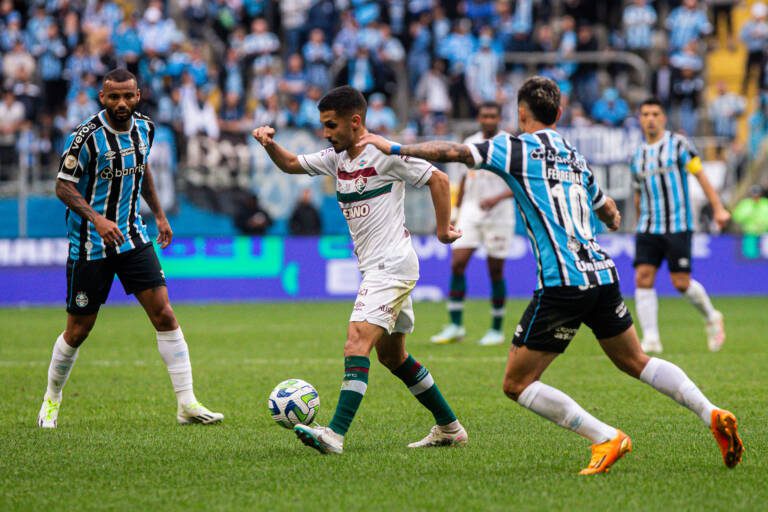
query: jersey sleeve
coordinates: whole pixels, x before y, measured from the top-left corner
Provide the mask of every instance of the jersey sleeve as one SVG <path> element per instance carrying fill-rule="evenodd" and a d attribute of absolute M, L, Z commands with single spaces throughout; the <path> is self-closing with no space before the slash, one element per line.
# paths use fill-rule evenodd
<path fill-rule="evenodd" d="M 311 176 L 324 175 L 335 176 L 338 162 L 338 156 L 333 148 L 328 148 L 315 153 L 298 155 L 298 160 L 302 168 Z"/>
<path fill-rule="evenodd" d="M 484 142 L 468 144 L 469 148 L 474 160 L 474 168 L 483 169 L 488 170 L 503 177 L 509 174 L 519 167 L 522 157 L 522 141 L 515 137 L 510 136 L 506 134 L 500 134 L 492 139 Z"/>
<path fill-rule="evenodd" d="M 685 168 L 686 171 L 692 174 L 696 174 L 701 171 L 703 167 L 702 162 L 695 147 L 687 138 L 681 137 L 678 146 L 678 161 L 681 168 Z"/>
<path fill-rule="evenodd" d="M 87 135 L 79 130 L 77 130 L 70 134 L 65 143 L 65 149 L 62 154 L 58 171 L 57 178 L 77 183 L 87 168 L 91 157 L 90 152 L 87 146 Z"/>
<path fill-rule="evenodd" d="M 431 178 L 434 167 L 428 162 L 422 159 L 401 155 L 393 155 L 388 158 L 389 163 L 387 173 L 397 177 L 409 184 L 417 188 L 423 187 Z"/>
<path fill-rule="evenodd" d="M 633 189 L 637 192 L 640 192 L 642 188 L 642 179 L 638 167 L 637 158 L 637 154 L 631 158 L 629 164 L 629 168 L 631 175 Z"/>
<path fill-rule="evenodd" d="M 603 192 L 596 179 L 594 174 L 590 169 L 585 185 L 586 185 L 586 189 L 592 203 L 592 209 L 596 210 L 600 208 L 605 204 L 607 197 Z"/>

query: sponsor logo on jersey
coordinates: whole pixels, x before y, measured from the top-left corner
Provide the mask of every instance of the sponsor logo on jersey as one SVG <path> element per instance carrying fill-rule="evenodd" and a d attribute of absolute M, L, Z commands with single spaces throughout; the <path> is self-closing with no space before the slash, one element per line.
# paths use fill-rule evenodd
<path fill-rule="evenodd" d="M 622 318 L 626 315 L 628 311 L 627 307 L 623 301 L 616 309 L 615 311 L 616 315 L 620 318 Z"/>
<path fill-rule="evenodd" d="M 571 341 L 576 334 L 578 330 L 577 328 L 570 328 L 562 326 L 556 328 L 552 336 L 556 339 L 564 341 Z"/>
<path fill-rule="evenodd" d="M 367 204 L 361 204 L 346 208 L 341 208 L 343 216 L 344 214 L 345 219 L 349 220 L 358 218 L 365 217 L 370 214 L 370 206 Z"/>
<path fill-rule="evenodd" d="M 143 142 L 138 145 L 138 149 L 139 151 L 142 155 L 146 155 L 147 151 L 147 144 L 146 146 Z"/>
<path fill-rule="evenodd" d="M 590 262 L 576 261 L 576 266 L 579 271 L 584 272 L 590 272 L 604 270 L 614 268 L 615 264 L 613 260 L 607 259 L 609 260 Z"/>
<path fill-rule="evenodd" d="M 515 339 L 516 338 L 519 338 L 522 334 L 523 333 L 523 329 L 522 325 L 518 324 L 516 327 L 514 334 Z"/>
<path fill-rule="evenodd" d="M 120 178 L 135 174 L 142 174 L 145 170 L 145 164 L 140 164 L 140 165 L 123 169 L 115 170 L 110 167 L 105 168 L 101 171 L 100 176 L 102 179 L 109 180 L 116 178 Z"/>
<path fill-rule="evenodd" d="M 133 146 L 126 148 L 120 150 L 120 154 L 122 157 L 134 154 L 135 152 L 135 150 Z"/>
<path fill-rule="evenodd" d="M 64 167 L 68 169 L 74 169 L 77 165 L 77 158 L 73 155 L 70 154 L 65 158 L 64 163 Z"/>
<path fill-rule="evenodd" d="M 530 158 L 536 160 L 544 160 L 548 162 L 553 162 L 557 164 L 563 164 L 581 171 L 585 171 L 586 164 L 583 158 L 579 158 L 572 154 L 565 158 L 552 148 L 547 148 L 539 147 L 530 152 Z M 569 175 L 570 173 L 566 171 L 559 171 L 555 169 L 548 169 L 548 171 L 554 171 L 555 174 L 547 178 L 565 181 L 573 181 Z"/>
<path fill-rule="evenodd" d="M 103 155 L 106 160 L 111 160 L 115 159 L 116 155 L 116 152 L 111 150 L 107 150 Z"/>
<path fill-rule="evenodd" d="M 89 123 L 89 124 L 81 126 L 76 135 L 70 146 L 70 150 L 75 150 L 79 149 L 87 134 L 97 128 L 96 123 Z"/>
<path fill-rule="evenodd" d="M 365 303 L 361 301 L 357 301 L 354 306 L 354 311 L 362 311 L 365 307 Z"/>
<path fill-rule="evenodd" d="M 89 300 L 85 292 L 79 291 L 76 296 L 75 301 L 75 302 L 78 307 L 83 308 L 87 306 L 89 302 Z"/>

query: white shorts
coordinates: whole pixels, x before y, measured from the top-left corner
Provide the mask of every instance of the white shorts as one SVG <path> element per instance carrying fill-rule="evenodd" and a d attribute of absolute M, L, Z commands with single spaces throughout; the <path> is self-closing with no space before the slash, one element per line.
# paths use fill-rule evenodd
<path fill-rule="evenodd" d="M 414 328 L 414 316 L 412 300 L 410 294 L 416 284 L 416 280 L 403 280 L 394 278 L 385 274 L 374 274 L 368 273 L 363 277 L 349 322 L 364 321 L 382 327 L 390 334 L 394 332 L 403 333 L 412 333 Z"/>
<path fill-rule="evenodd" d="M 480 221 L 473 219 L 467 219 L 460 217 L 457 226 L 462 232 L 462 236 L 452 244 L 452 249 L 476 249 L 483 246 L 488 256 L 499 259 L 506 259 L 509 255 L 514 234 L 514 225 L 509 223 L 500 223 L 496 222 Z"/>

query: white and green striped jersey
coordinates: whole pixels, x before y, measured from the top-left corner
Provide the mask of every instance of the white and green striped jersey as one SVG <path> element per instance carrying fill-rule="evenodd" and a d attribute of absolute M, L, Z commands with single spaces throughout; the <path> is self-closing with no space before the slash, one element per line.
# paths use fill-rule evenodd
<path fill-rule="evenodd" d="M 423 160 L 399 155 L 385 155 L 369 144 L 356 158 L 350 158 L 346 151 L 337 154 L 332 147 L 313 154 L 299 155 L 298 160 L 308 175 L 327 175 L 335 178 L 337 200 L 348 225 L 361 272 L 380 271 L 400 279 L 418 279 L 419 273 L 418 259 L 412 245 L 409 232 L 405 226 L 404 201 L 406 183 L 419 188 L 426 184 L 432 174 L 432 165 Z"/>

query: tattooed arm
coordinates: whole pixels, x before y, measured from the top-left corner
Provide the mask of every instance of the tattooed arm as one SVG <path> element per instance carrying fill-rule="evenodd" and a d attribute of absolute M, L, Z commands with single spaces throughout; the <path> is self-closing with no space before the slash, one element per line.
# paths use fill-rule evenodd
<path fill-rule="evenodd" d="M 76 187 L 74 182 L 63 179 L 57 179 L 55 190 L 57 196 L 70 210 L 78 215 L 84 220 L 93 224 L 96 230 L 106 244 L 110 245 L 115 244 L 123 244 L 124 238 L 119 228 L 114 222 L 95 212 Z"/>
<path fill-rule="evenodd" d="M 161 248 L 165 248 L 172 242 L 173 233 L 156 193 L 154 182 L 149 163 L 147 163 L 145 169 L 142 184 L 141 194 L 154 215 L 158 231 L 157 241 Z"/>
<path fill-rule="evenodd" d="M 471 167 L 475 167 L 475 161 L 468 145 L 445 141 L 430 141 L 422 143 L 405 145 L 401 146 L 398 154 L 406 156 L 411 156 L 434 162 L 459 162 Z M 358 146 L 373 145 L 382 152 L 386 154 L 391 154 L 392 142 L 378 135 L 368 133 L 360 139 Z"/>

